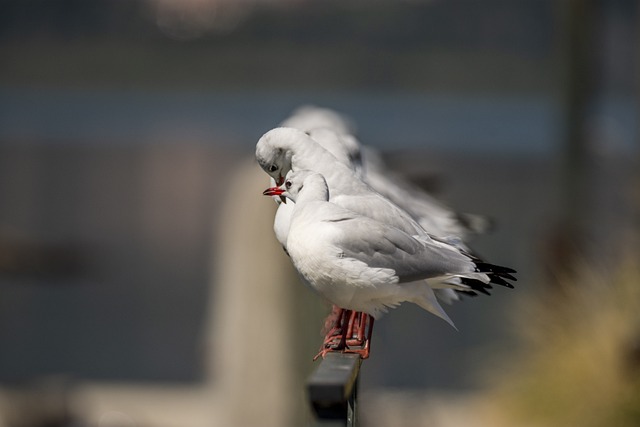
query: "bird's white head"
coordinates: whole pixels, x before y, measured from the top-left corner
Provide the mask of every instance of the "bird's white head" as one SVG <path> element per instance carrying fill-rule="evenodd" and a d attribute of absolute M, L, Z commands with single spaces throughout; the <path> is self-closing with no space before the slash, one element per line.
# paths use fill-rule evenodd
<path fill-rule="evenodd" d="M 283 184 L 285 176 L 292 168 L 292 160 L 294 145 L 302 138 L 309 138 L 306 134 L 299 130 L 291 128 L 275 128 L 264 134 L 259 140 L 256 146 L 256 159 L 261 168 L 275 180 L 278 186 Z"/>
<path fill-rule="evenodd" d="M 277 196 L 286 197 L 295 202 L 299 201 L 303 189 L 306 196 L 308 193 L 311 199 L 328 201 L 329 197 L 327 182 L 321 174 L 307 170 L 301 170 L 299 171 L 290 171 L 285 178 L 284 182 L 281 186 L 269 188 L 263 192 L 263 195 L 272 196 Z"/>

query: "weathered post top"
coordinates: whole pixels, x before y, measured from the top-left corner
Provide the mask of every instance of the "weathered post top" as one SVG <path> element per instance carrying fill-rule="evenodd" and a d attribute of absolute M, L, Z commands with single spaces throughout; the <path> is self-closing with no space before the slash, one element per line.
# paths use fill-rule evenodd
<path fill-rule="evenodd" d="M 328 353 L 307 381 L 307 389 L 310 403 L 317 417 L 317 421 L 322 425 L 330 424 L 335 425 L 356 425 L 356 401 L 358 376 L 361 363 L 360 354 L 337 353 Z"/>

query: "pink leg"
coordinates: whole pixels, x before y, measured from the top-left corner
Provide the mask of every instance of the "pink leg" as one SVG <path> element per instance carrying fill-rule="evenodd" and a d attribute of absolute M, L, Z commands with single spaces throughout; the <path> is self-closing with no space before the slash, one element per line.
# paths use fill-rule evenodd
<path fill-rule="evenodd" d="M 350 346 L 360 346 L 364 345 L 367 322 L 370 316 L 365 313 L 359 312 L 356 321 L 354 322 L 352 330 L 350 334 L 348 334 L 348 340 L 347 344 Z"/>
<path fill-rule="evenodd" d="M 346 338 L 347 340 L 351 340 L 353 338 L 354 330 L 356 327 L 357 322 L 358 324 L 358 320 L 361 316 L 361 312 L 351 311 L 351 315 L 349 316 L 348 323 L 346 330 Z"/>
<path fill-rule="evenodd" d="M 336 333 L 326 336 L 321 351 L 315 356 L 313 360 L 324 356 L 330 352 L 341 351 L 347 353 L 355 353 L 360 355 L 362 359 L 368 358 L 370 353 L 372 333 L 375 319 L 367 314 L 359 312 L 353 312 L 350 310 L 343 310 L 339 323 L 337 327 L 341 332 Z"/>
<path fill-rule="evenodd" d="M 362 359 L 366 359 L 370 356 L 371 341 L 374 322 L 374 318 L 362 312 L 362 317 L 359 324 L 357 336 L 353 341 L 355 342 L 359 342 L 359 348 L 347 348 L 344 352 L 351 353 L 355 353 L 360 355 Z M 366 328 L 367 324 L 368 319 L 368 329 Z M 366 332 L 366 339 L 365 336 L 365 330 Z"/>
<path fill-rule="evenodd" d="M 347 340 L 347 333 L 348 324 L 353 312 L 350 310 L 346 310 L 333 306 L 337 308 L 330 316 L 331 318 L 335 313 L 339 313 L 334 325 L 325 336 L 322 347 L 319 353 L 314 357 L 314 361 L 322 356 L 323 358 L 326 353 L 334 351 L 343 351 L 347 346 L 346 342 Z"/>

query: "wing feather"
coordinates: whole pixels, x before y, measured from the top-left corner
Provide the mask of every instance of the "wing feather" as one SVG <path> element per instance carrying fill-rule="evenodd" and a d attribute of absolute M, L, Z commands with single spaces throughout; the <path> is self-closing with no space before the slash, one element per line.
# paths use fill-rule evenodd
<path fill-rule="evenodd" d="M 355 215 L 350 218 L 343 216 L 339 223 L 334 222 L 334 226 L 339 226 L 342 232 L 336 236 L 336 245 L 341 248 L 345 256 L 359 260 L 374 268 L 387 268 L 395 270 L 401 282 L 406 282 L 447 275 L 461 275 L 474 272 L 475 268 L 473 260 L 455 248 L 444 245 L 416 239 L 405 232 L 373 220 Z"/>

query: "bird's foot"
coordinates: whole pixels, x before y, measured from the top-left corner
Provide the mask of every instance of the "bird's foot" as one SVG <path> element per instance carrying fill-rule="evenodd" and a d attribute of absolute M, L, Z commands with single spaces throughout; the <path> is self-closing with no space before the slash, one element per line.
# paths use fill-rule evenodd
<path fill-rule="evenodd" d="M 363 360 L 368 358 L 370 353 L 370 346 L 371 334 L 373 326 L 373 318 L 364 313 L 345 310 L 338 319 L 338 321 L 325 337 L 322 347 L 319 353 L 314 357 L 314 361 L 321 357 L 324 358 L 327 353 L 332 352 L 337 352 L 359 354 Z"/>
<path fill-rule="evenodd" d="M 332 353 L 337 352 L 349 354 L 359 354 L 362 359 L 367 359 L 370 354 L 370 343 L 366 339 L 364 345 L 359 347 L 351 346 L 346 346 L 342 348 L 339 348 L 328 346 L 323 347 L 313 359 L 314 362 L 321 357 L 324 359 L 327 353 Z"/>

